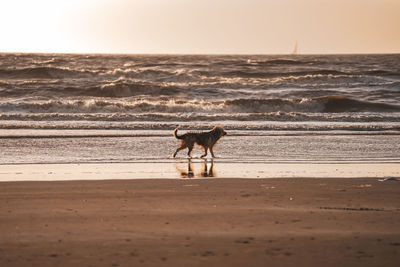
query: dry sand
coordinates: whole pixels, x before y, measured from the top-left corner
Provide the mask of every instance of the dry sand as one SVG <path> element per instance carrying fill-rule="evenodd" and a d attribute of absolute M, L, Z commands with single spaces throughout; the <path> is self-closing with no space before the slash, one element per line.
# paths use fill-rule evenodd
<path fill-rule="evenodd" d="M 374 179 L 216 179 L 110 180 L 98 181 L 34 182 L 0 182 L 0 266 L 400 266 L 400 181 L 381 181 Z"/>

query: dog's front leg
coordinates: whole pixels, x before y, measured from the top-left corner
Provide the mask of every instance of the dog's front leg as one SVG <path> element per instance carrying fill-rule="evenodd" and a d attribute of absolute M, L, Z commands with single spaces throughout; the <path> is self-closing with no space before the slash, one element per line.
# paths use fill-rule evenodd
<path fill-rule="evenodd" d="M 194 146 L 188 146 L 188 157 L 191 158 L 191 153 L 193 149 Z"/>
<path fill-rule="evenodd" d="M 211 146 L 210 151 L 210 152 L 212 156 L 212 158 L 217 158 L 214 154 L 213 149 Z"/>
<path fill-rule="evenodd" d="M 200 158 L 203 158 L 207 156 L 207 152 L 208 148 L 206 146 L 204 149 L 204 153 L 203 156 L 202 154 Z"/>

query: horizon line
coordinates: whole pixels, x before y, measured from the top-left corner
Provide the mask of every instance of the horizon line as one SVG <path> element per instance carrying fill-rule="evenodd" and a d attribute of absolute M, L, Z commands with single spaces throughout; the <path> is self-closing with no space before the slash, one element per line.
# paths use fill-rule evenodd
<path fill-rule="evenodd" d="M 396 52 L 351 52 L 329 53 L 299 53 L 295 54 L 289 53 L 152 53 L 148 52 L 142 53 L 105 52 L 44 52 L 12 51 L 8 51 L 4 52 L 0 51 L 0 54 L 25 54 L 62 55 L 128 55 L 137 56 L 141 55 L 156 56 L 162 55 L 185 56 L 276 56 L 295 56 L 320 55 L 396 55 L 400 54 L 400 51 Z"/>

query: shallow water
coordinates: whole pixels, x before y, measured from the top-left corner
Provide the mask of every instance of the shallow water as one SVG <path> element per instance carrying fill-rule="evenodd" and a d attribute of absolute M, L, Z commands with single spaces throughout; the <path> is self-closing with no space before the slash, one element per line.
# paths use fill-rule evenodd
<path fill-rule="evenodd" d="M 154 131 L 107 131 L 87 130 L 83 131 L 45 130 L 20 130 L 16 131 L 2 130 L 0 134 L 0 164 L 53 163 L 118 163 L 153 162 L 174 162 L 168 157 L 177 149 L 178 142 L 172 135 L 171 131 L 160 130 Z M 310 162 L 400 162 L 400 147 L 399 136 L 395 133 L 386 135 L 364 132 L 332 131 L 328 132 L 270 131 L 250 131 L 232 130 L 218 142 L 214 151 L 220 162 L 233 163 Z M 178 159 L 187 159 L 187 151 L 182 151 L 177 154 Z M 198 147 L 192 155 L 195 159 L 203 153 Z"/>

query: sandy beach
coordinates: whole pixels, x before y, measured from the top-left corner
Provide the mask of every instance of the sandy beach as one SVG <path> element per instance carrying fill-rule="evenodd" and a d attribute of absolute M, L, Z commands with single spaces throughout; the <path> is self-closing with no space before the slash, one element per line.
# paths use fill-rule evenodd
<path fill-rule="evenodd" d="M 43 182 L 2 182 L 0 189 L 0 266 L 321 266 L 397 266 L 400 259 L 400 185 L 398 181 L 380 181 L 374 178 L 364 179 L 215 179 L 159 179 Z"/>
<path fill-rule="evenodd" d="M 398 266 L 400 261 L 400 142 L 399 55 L 157 55 L 37 54 L 0 53 L 0 262 L 0 266 L 94 266 L 230 266 Z M 179 133 L 207 131 L 220 124 L 228 132 L 215 147 L 216 159 L 199 159 L 203 152 L 197 147 L 189 160 L 185 149 L 171 158 L 179 143 L 172 133 L 179 125 Z"/>
<path fill-rule="evenodd" d="M 65 0 L 53 1 L 5 0 L 1 2 L 0 83 L 0 267 L 129 267 L 133 266 L 160 267 L 396 267 L 400 264 L 400 0 L 272 1 L 181 1 Z"/>

